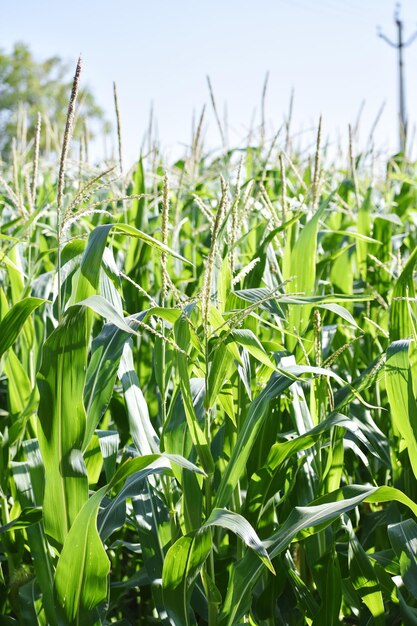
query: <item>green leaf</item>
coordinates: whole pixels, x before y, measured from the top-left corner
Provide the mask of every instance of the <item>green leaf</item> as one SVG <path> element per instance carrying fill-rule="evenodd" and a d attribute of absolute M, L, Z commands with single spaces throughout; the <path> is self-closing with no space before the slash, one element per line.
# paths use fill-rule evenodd
<path fill-rule="evenodd" d="M 381 626 L 385 624 L 385 610 L 382 595 L 377 577 L 371 562 L 368 556 L 358 541 L 351 527 L 349 529 L 349 570 L 350 578 L 354 587 L 359 594 L 362 600 L 372 614 L 374 621 L 376 625 L 380 624 Z"/>
<path fill-rule="evenodd" d="M 103 416 L 112 396 L 122 353 L 125 344 L 131 338 L 132 332 L 137 326 L 136 319 L 142 319 L 143 313 L 126 318 L 125 323 L 131 327 L 129 332 L 111 323 L 104 325 L 100 333 L 93 341 L 91 349 L 91 357 L 88 363 L 84 393 L 84 401 L 86 409 L 87 418 L 86 431 L 83 446 L 83 450 L 87 446 L 100 420 Z"/>
<path fill-rule="evenodd" d="M 101 501 L 109 490 L 136 472 L 143 479 L 140 472 L 150 475 L 146 468 L 157 460 L 158 456 L 153 455 L 129 460 L 121 466 L 111 482 L 94 493 L 83 506 L 70 529 L 66 537 L 58 562 L 55 574 L 55 593 L 62 623 L 71 626 L 78 626 L 88 621 L 97 619 L 97 607 L 107 598 L 108 582 L 108 574 L 110 570 L 110 563 L 97 530 L 97 514 Z"/>
<path fill-rule="evenodd" d="M 6 314 L 0 323 L 0 357 L 11 347 L 18 337 L 23 328 L 26 321 L 34 310 L 46 302 L 46 300 L 39 298 L 28 297 L 16 303 Z"/>
<path fill-rule="evenodd" d="M 137 334 L 137 332 L 131 328 L 113 305 L 101 296 L 97 295 L 93 295 L 72 305 L 73 306 L 86 306 L 104 318 L 118 328 L 131 335 Z"/>
<path fill-rule="evenodd" d="M 105 539 L 117 528 L 122 527 L 124 520 L 124 514 L 120 514 L 121 508 L 127 498 L 135 496 L 142 491 L 142 484 L 143 480 L 152 474 L 171 473 L 171 466 L 173 462 L 180 467 L 196 473 L 201 473 L 200 469 L 190 462 L 178 455 L 166 455 L 162 456 L 155 454 L 136 458 L 125 463 L 118 471 L 109 484 L 116 484 L 122 480 L 128 479 L 124 486 L 106 508 L 100 513 L 99 522 L 99 528 L 100 536 Z M 134 469 L 137 463 L 140 467 L 141 459 L 148 460 L 146 467 L 132 477 L 131 474 L 135 471 L 139 471 Z M 127 472 L 120 477 L 121 473 L 125 467 Z"/>
<path fill-rule="evenodd" d="M 261 363 L 272 369 L 275 369 L 275 364 L 268 356 L 262 344 L 253 332 L 248 329 L 233 330 L 232 335 L 235 341 L 244 348 Z"/>
<path fill-rule="evenodd" d="M 24 529 L 28 527 L 38 523 L 42 518 L 42 510 L 39 508 L 25 508 L 18 517 L 14 519 L 8 523 L 0 527 L 0 534 L 12 530 Z"/>
<path fill-rule="evenodd" d="M 341 414 L 336 413 L 331 415 L 312 429 L 297 437 L 292 438 L 288 441 L 274 443 L 269 452 L 265 466 L 261 468 L 254 474 L 249 483 L 246 502 L 248 518 L 255 524 L 264 504 L 273 496 L 276 475 L 287 459 L 293 455 L 310 448 L 318 441 L 322 439 L 324 434 L 337 426 L 345 429 L 349 432 L 378 460 L 384 458 L 386 464 L 390 468 L 390 460 L 386 453 L 382 454 L 379 447 L 374 447 L 373 432 L 369 433 L 365 425 L 356 420 L 347 417 Z"/>
<path fill-rule="evenodd" d="M 171 469 L 168 461 L 157 455 L 149 455 L 128 460 L 120 467 L 109 483 L 93 494 L 81 509 L 66 537 L 58 562 L 55 575 L 55 593 L 62 623 L 69 626 L 78 626 L 87 622 L 86 620 L 97 619 L 97 607 L 107 599 L 108 581 L 108 574 L 110 570 L 110 564 L 97 529 L 97 515 L 100 504 L 106 493 L 130 477 L 105 513 L 100 519 L 100 531 L 107 537 L 114 528 L 113 519 L 121 501 L 138 494 L 139 486 L 148 475 Z M 188 461 L 179 457 L 172 457 L 169 462 L 174 462 L 193 471 L 201 471 Z"/>
<path fill-rule="evenodd" d="M 344 307 L 338 304 L 335 303 L 331 304 L 320 304 L 316 306 L 322 309 L 331 311 L 343 319 L 349 324 L 353 326 L 358 328 L 358 324 L 352 314 Z"/>
<path fill-rule="evenodd" d="M 281 374 L 274 373 L 266 386 L 256 399 L 252 401 L 248 413 L 239 433 L 235 444 L 232 451 L 230 459 L 222 476 L 216 496 L 215 503 L 216 507 L 221 508 L 228 505 L 234 489 L 243 473 L 252 448 L 262 427 L 265 418 L 267 414 L 270 401 L 289 387 L 293 382 L 293 380 Z"/>
<path fill-rule="evenodd" d="M 99 505 L 107 490 L 107 485 L 95 493 L 84 505 L 69 531 L 58 562 L 55 575 L 55 588 L 58 610 L 63 623 L 73 626 L 77 626 L 88 621 L 97 619 L 96 607 L 107 598 L 107 577 L 110 570 L 110 564 L 96 528 L 96 518 Z"/>
<path fill-rule="evenodd" d="M 145 213 L 146 197 L 136 198 L 132 200 L 130 211 L 132 218 L 129 222 L 133 221 L 137 229 L 142 229 L 146 226 L 145 221 L 146 215 Z M 132 191 L 132 195 L 136 195 L 136 196 L 145 194 L 146 190 L 145 185 L 145 176 L 142 156 L 139 158 L 134 176 L 134 185 Z"/>
<path fill-rule="evenodd" d="M 318 612 L 315 616 L 312 626 L 333 626 L 339 623 L 339 615 L 342 602 L 342 586 L 341 573 L 337 553 L 332 550 L 330 554 L 326 555 L 321 564 L 320 564 L 324 571 L 322 572 L 323 576 L 320 591 L 322 601 Z"/>
<path fill-rule="evenodd" d="M 112 324 L 105 324 L 99 335 L 93 341 L 91 348 L 91 356 L 87 367 L 84 391 L 84 402 L 86 410 L 86 430 L 82 449 L 86 448 L 96 428 L 104 414 L 112 396 L 117 375 L 117 371 L 124 344 L 131 335 Z"/>
<path fill-rule="evenodd" d="M 159 452 L 159 438 L 151 422 L 147 405 L 144 397 L 139 385 L 139 380 L 135 371 L 134 366 L 132 347 L 130 342 L 126 342 L 123 349 L 118 374 L 123 388 L 127 411 L 130 433 L 138 451 L 142 455 L 155 453 Z"/>
<path fill-rule="evenodd" d="M 34 523 L 28 523 L 25 528 L 37 582 L 42 593 L 42 603 L 48 622 L 52 626 L 57 626 L 56 609 L 53 596 L 53 569 L 52 560 L 42 524 L 36 522 L 36 517 L 42 518 L 41 508 L 34 508 L 40 505 L 44 486 L 43 468 L 37 440 L 30 440 L 23 443 L 28 462 L 13 463 L 12 470 L 17 492 L 18 501 L 23 509 L 22 513 L 19 517 L 19 521 L 29 521 L 26 516 L 28 514 L 30 519 L 34 517 Z"/>
<path fill-rule="evenodd" d="M 397 594 L 398 596 L 401 613 L 405 621 L 403 622 L 409 626 L 417 626 L 417 609 L 408 605 L 407 604 L 400 590 L 397 588 Z"/>
<path fill-rule="evenodd" d="M 208 388 L 204 400 L 205 409 L 210 409 L 216 401 L 230 369 L 233 362 L 233 355 L 226 345 L 220 342 L 214 347 L 214 355 L 210 367 L 208 379 Z"/>
<path fill-rule="evenodd" d="M 358 266 L 361 277 L 366 281 L 367 272 L 368 237 L 371 231 L 371 220 L 370 213 L 372 197 L 372 187 L 369 187 L 363 201 L 359 207 L 357 219 L 357 224 L 358 234 L 362 235 L 362 237 L 358 238 L 356 246 Z"/>
<path fill-rule="evenodd" d="M 42 362 L 38 377 L 38 385 L 40 397 L 38 416 L 38 435 L 40 448 L 45 468 L 45 494 L 43 502 L 45 530 L 53 542 L 59 546 L 63 544 L 66 536 L 78 513 L 88 499 L 88 483 L 86 471 L 81 451 L 85 433 L 86 417 L 83 401 L 83 393 L 87 355 L 86 314 L 85 309 L 77 307 L 66 314 L 62 321 L 45 342 L 42 353 Z"/>
<path fill-rule="evenodd" d="M 152 247 L 171 255 L 181 260 L 185 263 L 190 264 L 187 260 L 173 251 L 169 248 L 149 235 L 144 233 L 136 228 L 125 224 L 105 224 L 96 227 L 91 233 L 86 247 L 81 260 L 80 270 L 74 292 L 75 298 L 72 303 L 78 302 L 96 294 L 99 283 L 100 270 L 107 239 L 111 231 L 115 234 L 124 234 L 140 240 Z"/>
<path fill-rule="evenodd" d="M 366 487 L 354 485 L 330 494 L 317 502 L 323 502 L 305 507 L 295 507 L 276 533 L 264 542 L 271 559 L 279 555 L 302 530 L 316 526 L 321 526 L 325 523 L 329 523 L 344 513 L 351 510 L 362 502 L 378 502 L 397 501 L 409 507 L 417 515 L 417 505 L 400 490 L 387 487 Z M 244 614 L 250 605 L 251 599 L 250 594 L 262 571 L 263 566 L 252 553 L 248 552 L 243 558 L 232 570 L 226 597 L 222 611 L 220 624 L 230 626 L 236 623 Z M 345 495 L 350 496 L 345 499 L 338 499 Z"/>
<path fill-rule="evenodd" d="M 107 481 L 109 482 L 115 473 L 117 457 L 120 441 L 119 433 L 116 431 L 109 431 L 97 430 L 96 434 L 98 438 Z"/>
<path fill-rule="evenodd" d="M 118 224 L 113 224 L 113 234 L 124 234 L 140 240 L 161 252 L 164 252 L 180 260 L 188 265 L 192 264 L 186 259 L 161 242 L 149 235 L 130 225 L 120 223 Z"/>
<path fill-rule="evenodd" d="M 4 370 L 8 380 L 8 395 L 10 411 L 14 414 L 22 414 L 27 405 L 28 405 L 32 391 L 32 387 L 28 376 L 24 367 L 16 355 L 13 349 L 9 349 L 5 362 Z"/>
<path fill-rule="evenodd" d="M 402 436 L 406 445 L 412 468 L 415 476 L 417 477 L 417 405 L 413 390 L 413 386 L 409 354 L 410 341 L 394 341 L 389 347 L 387 351 L 387 358 L 385 372 L 385 378 L 389 403 L 394 427 Z"/>
<path fill-rule="evenodd" d="M 316 270 L 317 238 L 319 222 L 325 210 L 325 205 L 323 205 L 306 224 L 302 230 L 292 249 L 286 248 L 285 254 L 289 256 L 284 264 L 284 280 L 293 279 L 290 285 L 291 290 L 304 296 L 312 296 L 315 290 Z M 311 306 L 295 306 L 291 305 L 289 308 L 288 318 L 288 327 L 291 333 L 294 327 L 296 331 L 300 336 L 305 329 L 309 320 Z M 295 346 L 296 341 L 293 337 L 288 337 L 290 348 Z"/>
<path fill-rule="evenodd" d="M 100 270 L 103 258 L 106 242 L 112 226 L 111 224 L 107 224 L 96 227 L 90 234 L 87 245 L 82 256 L 77 283 L 73 286 L 74 302 L 86 299 L 90 296 L 96 294 L 99 284 Z"/>
<path fill-rule="evenodd" d="M 128 478 L 124 486 L 105 508 L 100 512 L 98 526 L 98 531 L 103 541 L 107 539 L 114 530 L 123 526 L 125 519 L 125 512 L 126 508 L 125 503 L 127 498 L 140 494 L 142 490 L 142 486 L 144 479 L 151 475 L 165 473 L 171 469 L 170 464 L 164 459 L 156 457 L 147 467 L 136 474 Z M 152 455 L 154 459 L 156 455 Z"/>
<path fill-rule="evenodd" d="M 199 456 L 202 466 L 207 474 L 212 474 L 214 470 L 214 465 L 208 442 L 204 433 L 200 426 L 196 416 L 191 392 L 189 375 L 188 371 L 187 356 L 182 352 L 176 352 L 177 363 L 180 379 L 181 390 L 183 401 L 185 414 L 191 438 Z M 184 352 L 188 349 L 190 342 L 190 333 L 187 318 L 183 315 L 175 324 L 174 328 L 175 332 L 175 339 L 177 344 Z"/>
<path fill-rule="evenodd" d="M 250 549 L 254 551 L 266 567 L 275 575 L 275 571 L 267 552 L 262 542 L 249 522 L 239 514 L 225 509 L 216 508 L 211 512 L 210 516 L 204 523 L 203 528 L 214 526 L 218 526 L 230 530 L 238 536 Z"/>
<path fill-rule="evenodd" d="M 413 300 L 415 297 L 415 292 L 413 274 L 417 258 L 417 246 L 413 251 L 408 260 L 394 287 L 390 311 L 390 325 L 389 332 L 391 341 L 403 340 L 407 339 L 411 336 L 413 331 L 410 316 L 410 308 L 416 318 L 417 310 L 416 304 Z"/>
<path fill-rule="evenodd" d="M 162 577 L 164 602 L 168 614 L 175 626 L 196 626 L 196 621 L 191 606 L 191 595 L 195 579 L 209 554 L 211 546 L 211 537 L 209 531 L 192 533 L 182 537 L 175 542 L 168 551 L 165 558 Z"/>
<path fill-rule="evenodd" d="M 137 524 L 136 529 L 142 552 L 144 565 L 140 572 L 145 573 L 151 586 L 152 596 L 162 624 L 166 624 L 166 611 L 163 600 L 162 587 L 162 573 L 165 554 L 164 543 L 165 543 L 162 528 L 169 525 L 169 513 L 165 504 L 158 493 L 158 484 L 151 486 L 151 481 L 147 480 L 140 485 L 132 502 Z M 184 474 L 193 476 L 189 471 Z"/>
<path fill-rule="evenodd" d="M 392 546 L 399 560 L 401 575 L 405 586 L 415 599 L 417 596 L 417 523 L 410 518 L 399 523 L 388 525 L 388 535 Z"/>

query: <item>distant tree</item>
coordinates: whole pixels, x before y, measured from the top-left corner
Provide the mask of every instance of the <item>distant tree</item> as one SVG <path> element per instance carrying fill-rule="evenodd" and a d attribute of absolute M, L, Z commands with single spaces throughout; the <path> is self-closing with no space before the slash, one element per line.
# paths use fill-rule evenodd
<path fill-rule="evenodd" d="M 39 62 L 35 60 L 27 45 L 17 42 L 10 54 L 0 49 L 0 155 L 5 160 L 10 153 L 13 138 L 19 133 L 25 132 L 28 140 L 33 137 L 38 111 L 50 124 L 50 128 L 56 133 L 63 131 L 72 81 L 71 70 L 58 55 Z M 80 136 L 85 130 L 85 120 L 104 121 L 103 111 L 97 104 L 94 97 L 88 88 L 80 88 L 78 113 L 74 136 Z M 45 141 L 45 134 L 43 134 L 43 144 Z"/>

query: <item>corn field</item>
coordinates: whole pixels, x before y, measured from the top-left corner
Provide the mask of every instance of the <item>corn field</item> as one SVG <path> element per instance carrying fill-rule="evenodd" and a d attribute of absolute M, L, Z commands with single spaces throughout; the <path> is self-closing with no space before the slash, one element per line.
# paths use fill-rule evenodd
<path fill-rule="evenodd" d="M 0 625 L 82 626 L 86 625 L 257 626 L 409 625 L 417 624 L 417 313 L 414 274 L 417 257 L 417 166 L 402 157 L 376 157 L 372 150 L 354 153 L 352 133 L 343 157 L 331 164 L 319 125 L 315 148 L 305 153 L 291 140 L 289 124 L 272 141 L 255 132 L 247 146 L 213 154 L 204 150 L 201 119 L 183 159 L 167 165 L 156 145 L 142 154 L 132 170 L 124 172 L 122 160 L 93 166 L 71 141 L 79 74 L 77 70 L 60 154 L 39 154 L 39 136 L 47 130 L 39 119 L 36 139 L 28 145 L 15 141 L 12 163 L 2 163 L 0 181 Z"/>

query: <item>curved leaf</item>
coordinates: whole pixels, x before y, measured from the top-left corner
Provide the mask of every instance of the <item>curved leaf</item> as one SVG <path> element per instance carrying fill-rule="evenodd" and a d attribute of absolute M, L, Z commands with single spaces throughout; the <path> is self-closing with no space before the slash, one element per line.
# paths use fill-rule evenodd
<path fill-rule="evenodd" d="M 142 481 L 152 473 L 157 473 L 164 469 L 170 469 L 169 464 L 157 455 L 149 455 L 128 460 L 119 469 L 110 482 L 93 494 L 80 511 L 68 533 L 57 565 L 55 576 L 55 592 L 63 623 L 69 626 L 77 626 L 97 617 L 97 608 L 107 597 L 108 582 L 107 577 L 111 567 L 97 529 L 97 517 L 99 506 L 106 493 L 134 474 L 132 478 L 119 493 L 118 502 L 137 493 L 137 482 Z M 106 519 L 100 521 L 103 534 L 109 534 L 109 514 Z M 185 460 L 184 465 L 188 467 L 195 467 Z M 181 458 L 173 462 L 182 462 Z M 114 509 L 110 508 L 110 517 Z"/>
<path fill-rule="evenodd" d="M 237 513 L 224 509 L 214 509 L 204 524 L 203 528 L 214 526 L 218 526 L 230 530 L 238 536 L 250 549 L 254 551 L 266 567 L 275 575 L 275 571 L 265 547 L 255 531 L 249 522 L 244 517 Z"/>
<path fill-rule="evenodd" d="M 40 298 L 28 297 L 16 303 L 6 314 L 0 322 L 0 357 L 13 345 L 20 333 L 27 319 L 35 309 L 46 302 L 46 300 Z"/>

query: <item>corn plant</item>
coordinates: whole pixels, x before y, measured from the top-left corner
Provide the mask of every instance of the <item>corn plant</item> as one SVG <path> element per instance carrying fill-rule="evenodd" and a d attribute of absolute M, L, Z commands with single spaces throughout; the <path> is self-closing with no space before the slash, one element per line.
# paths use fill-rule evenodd
<path fill-rule="evenodd" d="M 1 174 L 0 399 L 0 624 L 80 626 L 86 624 L 255 625 L 417 624 L 416 550 L 417 530 L 417 379 L 415 270 L 417 237 L 414 206 L 417 198 L 416 165 L 402 158 L 385 159 L 386 175 L 376 179 L 372 173 L 372 153 L 353 154 L 352 142 L 345 162 L 327 166 L 320 121 L 315 154 L 307 156 L 287 138 L 267 144 L 264 127 L 257 142 L 213 156 L 205 151 L 201 140 L 203 118 L 183 159 L 169 167 L 155 148 L 128 172 L 123 172 L 119 115 L 119 162 L 99 165 L 68 162 L 80 71 L 77 67 L 57 175 L 48 154 L 39 155 L 40 119 L 34 145 L 16 145 L 13 164 L 4 164 Z"/>

